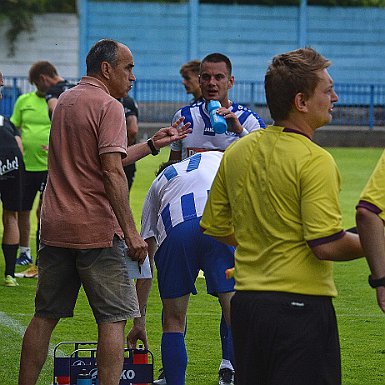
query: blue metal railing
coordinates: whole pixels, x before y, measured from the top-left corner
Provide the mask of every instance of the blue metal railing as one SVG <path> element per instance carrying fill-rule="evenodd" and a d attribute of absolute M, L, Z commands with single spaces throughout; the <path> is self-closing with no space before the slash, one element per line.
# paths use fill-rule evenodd
<path fill-rule="evenodd" d="M 332 125 L 366 126 L 372 129 L 377 126 L 385 126 L 385 84 L 359 84 L 337 83 L 335 87 L 339 100 L 334 109 Z M 150 80 L 142 79 L 136 81 L 130 95 L 136 99 L 139 104 L 140 122 L 170 122 L 173 115 L 176 110 L 189 102 L 189 96 L 185 92 L 180 80 Z M 236 81 L 230 92 L 230 98 L 255 110 L 267 123 L 272 122 L 265 101 L 263 81 Z M 34 90 L 34 86 L 30 85 L 26 77 L 4 77 L 5 85 L 3 99 L 0 105 L 0 112 L 8 117 L 12 114 L 13 105 L 20 94 Z M 78 79 L 67 79 L 76 83 Z"/>

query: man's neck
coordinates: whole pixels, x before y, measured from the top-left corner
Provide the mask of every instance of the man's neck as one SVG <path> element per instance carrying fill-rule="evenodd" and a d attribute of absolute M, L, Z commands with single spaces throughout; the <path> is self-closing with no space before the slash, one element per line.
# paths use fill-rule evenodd
<path fill-rule="evenodd" d="M 314 133 L 316 129 L 311 127 L 307 122 L 300 119 L 285 119 L 283 120 L 279 120 L 274 122 L 274 125 L 283 127 L 291 129 L 299 132 L 302 133 L 311 139 L 313 139 Z"/>

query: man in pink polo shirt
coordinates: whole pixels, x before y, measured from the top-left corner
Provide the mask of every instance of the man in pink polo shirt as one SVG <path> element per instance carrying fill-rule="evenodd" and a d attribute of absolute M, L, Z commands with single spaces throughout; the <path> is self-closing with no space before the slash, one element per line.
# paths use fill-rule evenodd
<path fill-rule="evenodd" d="M 128 187 L 122 164 L 133 162 L 151 153 L 156 156 L 160 148 L 185 137 L 189 131 L 187 124 L 180 130 L 176 129 L 178 122 L 171 127 L 161 129 L 145 143 L 127 147 L 127 135 L 123 107 L 117 99 L 126 95 L 135 81 L 133 56 L 127 46 L 112 40 L 101 40 L 92 47 L 87 56 L 87 75 L 81 79 L 80 83 L 60 96 L 53 116 L 49 148 L 49 169 L 47 186 L 44 194 L 41 218 L 41 246 L 39 252 L 39 277 L 35 303 L 35 313 L 26 331 L 23 341 L 18 385 L 32 385 L 36 383 L 46 358 L 51 334 L 61 317 L 72 317 L 79 290 L 83 286 L 98 326 L 98 344 L 97 357 L 99 385 L 118 385 L 123 364 L 124 330 L 127 319 L 143 316 L 145 304 L 138 303 L 138 298 L 148 298 L 142 292 L 137 295 L 134 282 L 128 278 L 127 257 L 142 264 L 147 254 L 147 245 L 137 232 L 128 200 Z M 136 325 L 134 320 L 134 327 L 138 336 L 147 345 L 145 327 Z M 142 284 L 138 290 L 149 291 L 148 286 Z M 129 248 L 125 256 L 125 245 Z"/>

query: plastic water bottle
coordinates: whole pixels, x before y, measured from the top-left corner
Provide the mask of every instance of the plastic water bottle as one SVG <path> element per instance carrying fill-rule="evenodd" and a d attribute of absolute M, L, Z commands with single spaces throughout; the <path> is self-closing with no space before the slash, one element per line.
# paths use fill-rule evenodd
<path fill-rule="evenodd" d="M 59 385 L 70 385 L 70 376 L 68 375 L 64 375 L 60 376 L 57 376 L 56 379 L 56 384 Z"/>
<path fill-rule="evenodd" d="M 216 112 L 221 106 L 220 102 L 215 100 L 211 100 L 208 104 L 208 110 L 212 127 L 215 133 L 220 134 L 222 134 L 226 132 L 227 128 L 227 124 L 226 120 L 222 115 L 218 115 Z"/>
<path fill-rule="evenodd" d="M 92 380 L 91 376 L 87 371 L 86 369 L 83 369 L 82 372 L 79 373 L 77 379 L 77 385 L 92 385 Z"/>

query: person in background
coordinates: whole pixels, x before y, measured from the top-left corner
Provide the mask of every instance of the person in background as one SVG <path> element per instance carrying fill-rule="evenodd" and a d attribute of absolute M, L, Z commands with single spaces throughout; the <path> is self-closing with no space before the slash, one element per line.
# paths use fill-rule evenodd
<path fill-rule="evenodd" d="M 44 61 L 38 63 L 41 69 L 41 73 L 38 80 L 39 86 L 42 90 L 46 88 L 45 98 L 47 103 L 49 116 L 52 120 L 52 115 L 58 101 L 59 96 L 68 89 L 72 88 L 75 84 L 69 82 L 61 77 L 54 66 L 51 63 Z M 38 272 L 37 266 L 38 260 L 37 256 L 35 265 L 34 263 L 26 270 L 16 274 L 17 277 L 28 278 L 37 278 Z M 38 251 L 40 240 L 40 228 L 39 224 L 43 191 L 41 191 L 39 195 L 39 201 L 36 213 L 38 221 L 38 224 L 36 234 L 36 250 Z M 23 264 L 23 255 L 18 260 L 19 264 Z"/>
<path fill-rule="evenodd" d="M 203 102 L 204 101 L 201 90 L 199 82 L 200 62 L 199 60 L 192 60 L 182 65 L 180 69 L 180 73 L 183 79 L 183 84 L 185 88 L 187 94 L 192 94 L 193 96 L 192 100 L 190 101 L 190 105 Z M 159 368 L 159 374 L 158 379 L 154 381 L 154 384 L 159 385 L 167 385 L 163 368 Z M 221 327 L 221 331 L 223 327 L 224 319 L 222 316 Z M 162 309 L 162 324 L 163 326 L 164 315 Z M 186 329 L 187 327 L 187 319 L 186 321 Z"/>
<path fill-rule="evenodd" d="M 225 319 L 230 323 L 230 302 L 234 288 L 234 281 L 226 279 L 225 271 L 234 265 L 234 248 L 223 244 L 208 236 L 202 234 L 199 223 L 211 185 L 223 154 L 215 151 L 196 154 L 178 163 L 171 161 L 162 166 L 150 188 L 143 206 L 141 235 L 148 244 L 150 261 L 155 258 L 158 275 L 158 285 L 163 307 L 162 361 L 165 377 L 163 382 L 172 385 L 184 385 L 187 365 L 187 354 L 184 337 L 186 317 L 190 294 L 196 294 L 195 282 L 200 269 L 204 271 L 208 293 L 218 297 Z M 232 341 L 229 337 L 226 341 L 226 349 L 232 361 L 233 355 Z M 233 370 L 231 369 L 226 383 L 232 383 Z M 162 383 L 159 379 L 153 382 L 157 384 Z"/>
<path fill-rule="evenodd" d="M 340 176 L 334 160 L 330 154 L 312 141 L 315 130 L 331 121 L 333 108 L 338 99 L 333 87 L 333 81 L 327 70 L 331 63 L 312 48 L 304 48 L 274 56 L 265 76 L 266 101 L 275 124 L 246 136 L 226 150 L 211 189 L 201 222 L 203 232 L 235 247 L 235 293 L 231 302 L 231 320 L 235 359 L 235 384 L 242 385 L 294 384 L 299 385 L 341 385 L 341 369 L 340 348 L 336 317 L 332 302 L 337 293 L 332 273 L 333 261 L 347 261 L 362 257 L 363 252 L 358 235 L 343 230 L 339 200 Z"/>
<path fill-rule="evenodd" d="M 58 98 L 62 93 L 75 86 L 75 84 L 71 83 L 67 80 L 63 79 L 56 71 L 55 67 L 50 67 L 49 62 L 44 62 L 53 72 L 49 74 L 43 74 L 42 78 L 48 88 L 46 92 L 45 97 L 48 107 L 48 113 L 52 121 L 52 115 L 55 108 L 58 102 Z"/>
<path fill-rule="evenodd" d="M 21 95 L 16 101 L 11 118 L 12 123 L 20 130 L 21 134 L 24 151 L 23 156 L 25 167 L 25 171 L 23 177 L 23 197 L 21 210 L 18 214 L 18 220 L 20 235 L 20 253 L 16 263 L 19 265 L 28 265 L 33 263 L 31 254 L 30 243 L 30 215 L 37 192 L 41 194 L 45 186 L 47 175 L 48 144 L 51 122 L 48 112 L 48 108 L 45 96 L 48 89 L 61 79 L 57 74 L 56 68 L 50 63 L 45 61 L 40 61 L 33 64 L 29 71 L 29 81 L 36 86 L 36 91 Z M 37 211 L 38 224 L 40 215 L 39 210 Z"/>
<path fill-rule="evenodd" d="M 228 146 L 250 132 L 264 128 L 265 124 L 258 114 L 243 106 L 229 100 L 229 92 L 234 84 L 234 77 L 232 73 L 232 63 L 228 57 L 220 53 L 213 53 L 206 56 L 201 62 L 199 76 L 199 84 L 204 102 L 186 106 L 177 111 L 173 118 L 173 123 L 181 116 L 185 116 L 187 121 L 191 123 L 192 133 L 182 140 L 171 145 L 170 160 L 180 160 L 199 152 L 214 150 L 224 151 Z M 220 326 L 220 332 L 222 344 L 222 360 L 219 369 L 219 385 L 231 384 L 233 380 L 234 369 L 230 357 L 226 348 L 228 339 L 231 339 L 229 324 L 222 315 Z M 224 116 L 228 124 L 228 130 L 223 134 L 218 134 L 212 129 L 207 109 L 207 105 L 210 100 L 218 100 L 222 106 L 217 112 Z M 158 385 L 164 385 L 164 383 L 158 383 Z"/>
<path fill-rule="evenodd" d="M 51 334 L 61 318 L 72 317 L 80 287 L 83 286 L 97 323 L 98 335 L 97 354 L 99 385 L 118 385 L 122 373 L 124 353 L 124 331 L 127 318 L 141 319 L 141 312 L 146 305 L 137 301 L 147 296 L 136 292 L 133 280 L 128 278 L 128 258 L 142 264 L 147 254 L 147 245 L 137 232 L 129 203 L 127 182 L 123 170 L 123 162 L 131 163 L 149 154 L 157 155 L 160 149 L 175 140 L 183 139 L 189 131 L 189 123 L 177 129 L 183 118 L 171 127 L 160 129 L 146 142 L 127 147 L 127 133 L 122 105 L 116 99 L 126 96 L 136 78 L 133 73 L 134 62 L 131 51 L 123 44 L 110 39 L 103 39 L 92 46 L 86 58 L 87 74 L 78 84 L 61 95 L 54 110 L 49 145 L 49 173 L 41 210 L 41 244 L 39 249 L 38 282 L 35 300 L 35 313 L 24 335 L 20 360 L 19 385 L 35 385 L 47 357 Z M 136 334 L 144 335 L 139 327 Z M 143 343 L 148 346 L 146 338 Z M 140 288 L 147 290 L 147 286 Z"/>
<path fill-rule="evenodd" d="M 17 218 L 17 214 L 21 207 L 22 191 L 22 175 L 23 167 L 22 144 L 19 132 L 9 119 L 0 114 L 0 196 L 2 204 L 2 222 L 3 226 L 2 249 L 5 260 L 5 274 L 4 285 L 10 287 L 18 286 L 15 276 L 15 269 L 17 253 L 19 246 L 19 232 Z M 2 72 L 0 72 L 0 101 L 2 98 L 2 89 L 4 85 L 4 80 Z"/>
<path fill-rule="evenodd" d="M 381 157 L 361 194 L 359 202 L 356 208 L 356 221 L 359 235 L 371 273 L 368 279 L 369 285 L 376 290 L 377 300 L 380 309 L 385 313 L 385 247 L 384 224 L 385 218 L 384 214 L 385 206 L 385 151 Z"/>
<path fill-rule="evenodd" d="M 136 144 L 136 142 L 138 131 L 138 103 L 128 95 L 124 97 L 119 99 L 123 106 L 126 120 L 127 135 L 128 141 L 128 146 Z M 136 171 L 136 167 L 135 162 L 124 166 L 123 168 L 128 182 L 128 187 L 129 191 L 130 191 L 134 181 Z"/>
<path fill-rule="evenodd" d="M 192 60 L 182 65 L 180 69 L 180 73 L 183 79 L 183 84 L 185 88 L 187 94 L 192 94 L 193 98 L 190 102 L 191 105 L 202 102 L 204 101 L 199 81 L 199 77 L 201 61 L 197 60 Z"/>
<path fill-rule="evenodd" d="M 208 55 L 202 60 L 200 68 L 200 88 L 205 102 L 186 106 L 178 110 L 174 115 L 172 121 L 174 122 L 184 115 L 187 121 L 191 123 L 192 133 L 184 140 L 171 144 L 170 160 L 181 160 L 197 152 L 213 150 L 218 150 L 223 151 L 232 143 L 251 132 L 265 127 L 263 120 L 253 111 L 241 105 L 229 100 L 229 90 L 234 86 L 234 77 L 232 74 L 232 65 L 230 59 L 226 56 L 220 53 L 213 53 Z M 228 130 L 222 134 L 215 133 L 211 125 L 207 109 L 207 105 L 210 100 L 215 100 L 219 101 L 222 107 L 218 109 L 218 113 L 226 119 L 228 126 Z"/>

